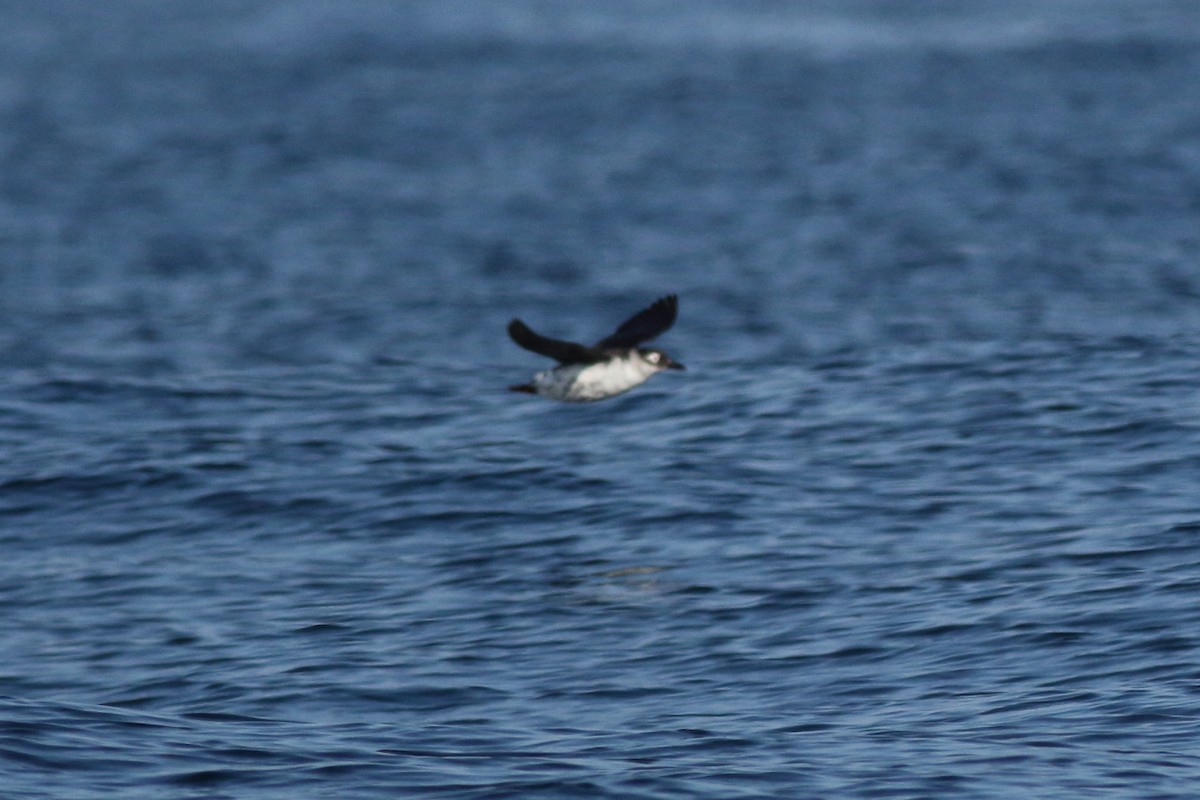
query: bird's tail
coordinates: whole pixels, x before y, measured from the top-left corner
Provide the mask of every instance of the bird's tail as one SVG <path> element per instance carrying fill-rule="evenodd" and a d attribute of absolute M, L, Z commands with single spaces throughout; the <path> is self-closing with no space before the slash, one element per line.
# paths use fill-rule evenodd
<path fill-rule="evenodd" d="M 518 385 L 513 385 L 508 387 L 510 391 L 532 394 L 536 394 L 536 389 L 533 384 L 522 384 Z"/>

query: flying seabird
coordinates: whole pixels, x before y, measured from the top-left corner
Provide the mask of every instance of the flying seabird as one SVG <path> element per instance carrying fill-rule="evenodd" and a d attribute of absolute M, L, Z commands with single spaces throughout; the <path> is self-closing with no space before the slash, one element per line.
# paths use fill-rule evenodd
<path fill-rule="evenodd" d="M 556 360 L 560 365 L 536 374 L 530 382 L 509 387 L 513 391 L 535 394 L 551 399 L 568 402 L 583 402 L 601 400 L 621 394 L 644 382 L 655 373 L 668 369 L 684 370 L 684 366 L 673 360 L 662 350 L 638 347 L 665 332 L 676 322 L 678 298 L 672 294 L 659 299 L 621 324 L 613 333 L 591 346 L 553 339 L 539 335 L 517 318 L 508 324 L 508 334 L 520 347 Z"/>

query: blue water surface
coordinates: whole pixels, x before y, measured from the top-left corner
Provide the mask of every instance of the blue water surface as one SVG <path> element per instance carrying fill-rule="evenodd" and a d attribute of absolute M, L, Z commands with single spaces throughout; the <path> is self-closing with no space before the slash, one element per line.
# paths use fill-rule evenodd
<path fill-rule="evenodd" d="M 1200 117 L 1200 5 L 1119 0 L 989 3 L 457 0 L 337 4 L 283 0 L 45 0 L 0 5 L 0 793 L 6 800 L 362 798 L 1195 798 L 1200 784 Z M 547 364 L 505 338 L 514 315 L 552 336 L 591 341 L 666 292 L 680 294 L 681 318 L 660 345 L 689 366 L 609 402 L 571 407 L 504 391 Z"/>

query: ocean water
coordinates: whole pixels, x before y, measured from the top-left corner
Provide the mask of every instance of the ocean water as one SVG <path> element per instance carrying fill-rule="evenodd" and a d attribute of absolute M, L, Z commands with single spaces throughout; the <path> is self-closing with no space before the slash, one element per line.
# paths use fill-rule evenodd
<path fill-rule="evenodd" d="M 172 798 L 1194 798 L 1200 790 L 1200 137 L 1200 6 L 1190 2 L 586 2 L 370 2 L 46 0 L 0 5 L 0 793 L 5 799 Z M 680 294 L 680 321 L 658 343 L 689 366 L 608 402 L 570 407 L 504 391 L 546 365 L 503 335 L 514 315 L 550 335 L 589 341 L 665 292 Z"/>

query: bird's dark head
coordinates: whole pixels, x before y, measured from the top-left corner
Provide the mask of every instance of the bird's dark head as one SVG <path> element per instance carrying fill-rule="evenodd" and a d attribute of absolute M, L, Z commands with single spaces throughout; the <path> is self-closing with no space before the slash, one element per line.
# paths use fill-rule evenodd
<path fill-rule="evenodd" d="M 655 366 L 661 370 L 667 369 L 684 370 L 685 366 L 683 364 L 673 360 L 664 352 L 659 349 L 639 349 L 638 352 L 643 360 Z"/>

